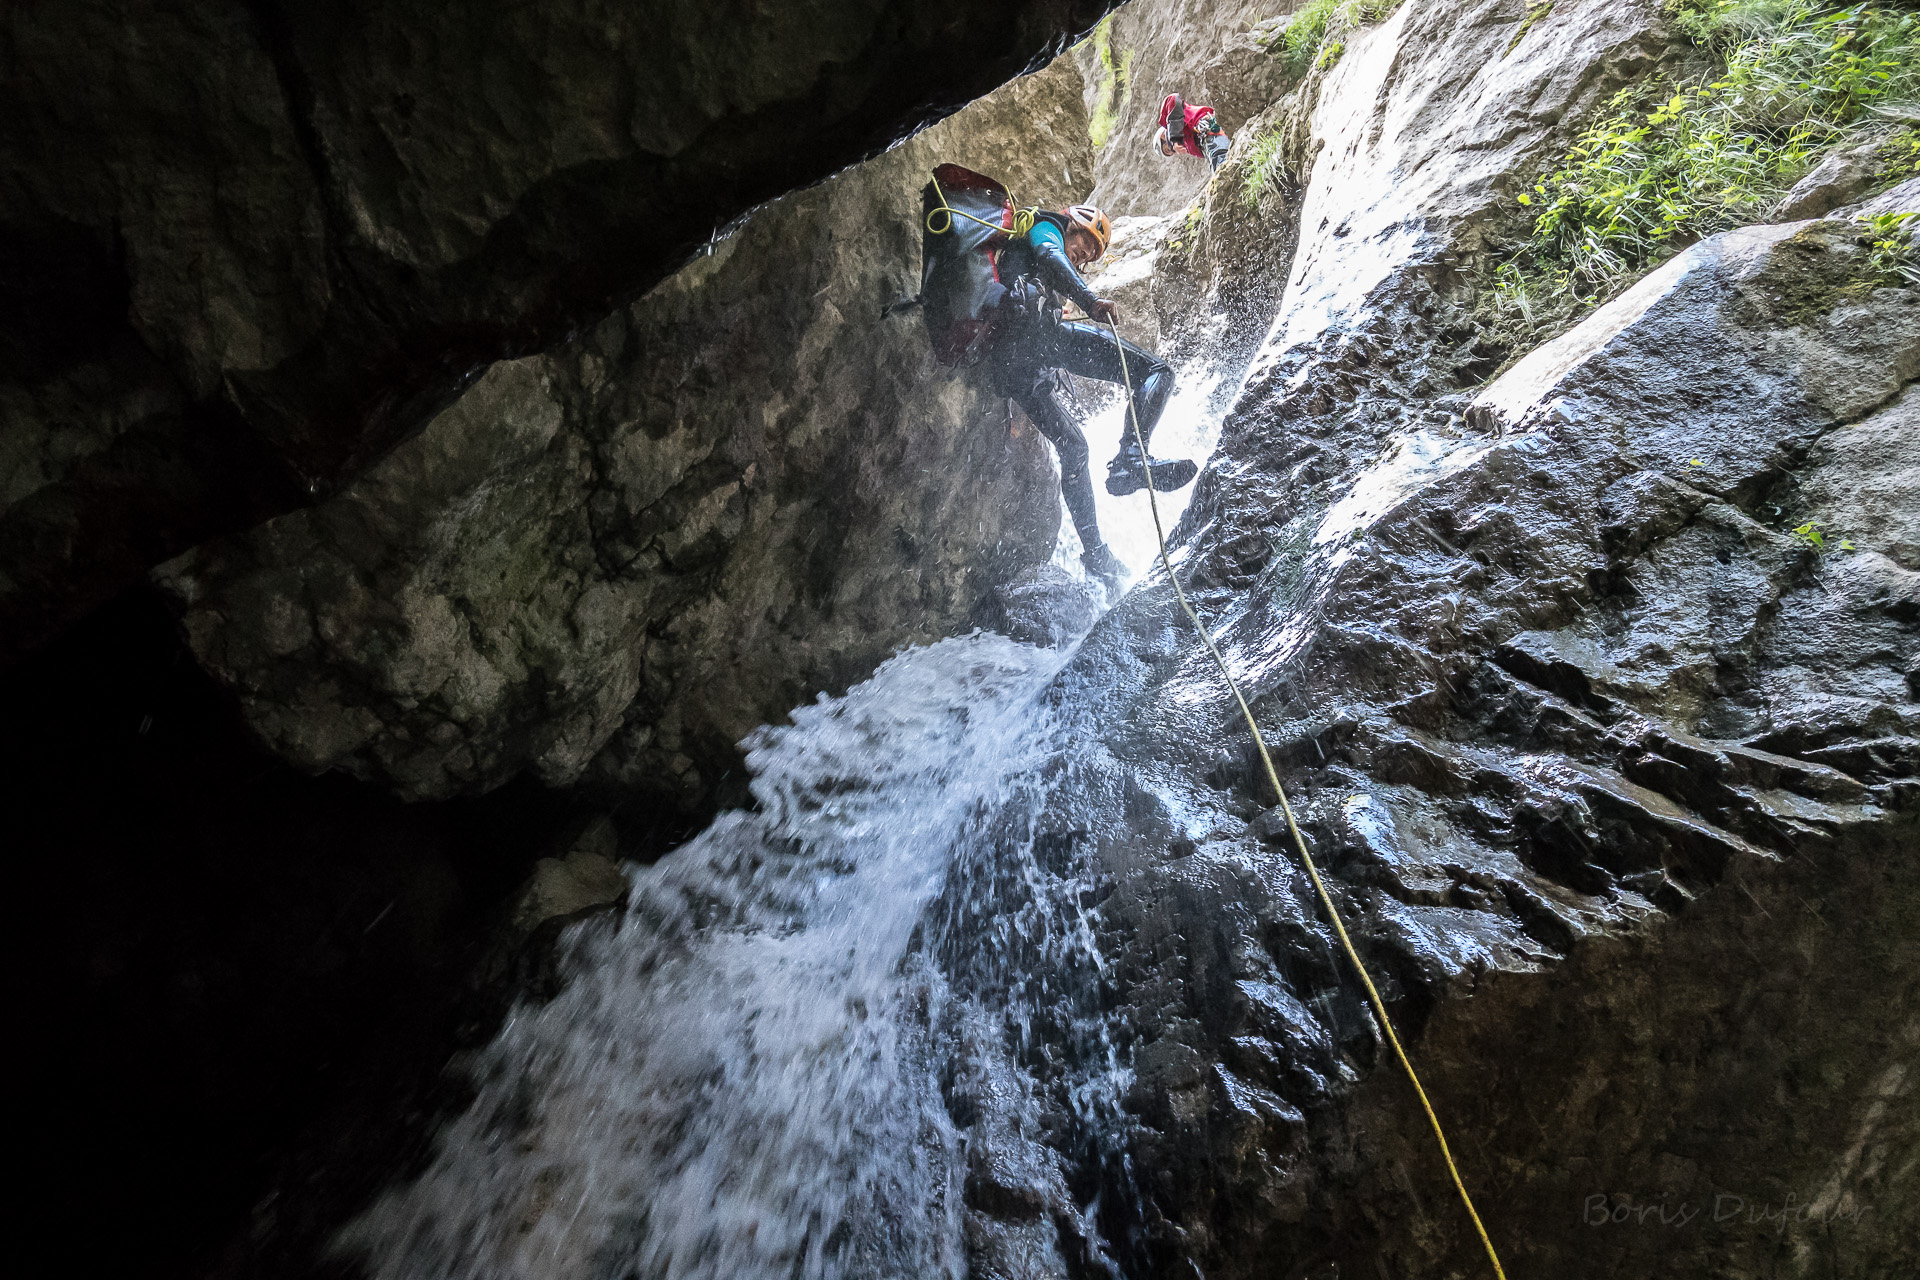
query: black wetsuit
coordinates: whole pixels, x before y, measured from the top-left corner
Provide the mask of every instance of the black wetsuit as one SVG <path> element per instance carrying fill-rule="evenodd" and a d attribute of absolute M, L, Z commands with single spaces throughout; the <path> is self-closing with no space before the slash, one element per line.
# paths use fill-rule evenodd
<path fill-rule="evenodd" d="M 1173 372 L 1164 361 L 1093 321 L 1061 321 L 1050 293 L 1064 297 L 1089 312 L 1097 300 L 1054 238 L 1030 235 L 1008 243 L 999 255 L 999 278 L 1014 289 L 1000 306 L 988 361 L 997 389 L 1017 403 L 1058 452 L 1063 497 L 1085 548 L 1101 545 L 1096 520 L 1087 441 L 1077 422 L 1056 397 L 1053 370 L 1123 385 L 1119 346 L 1125 346 L 1125 374 L 1132 384 L 1134 409 L 1142 436 L 1149 439 L 1173 389 Z M 1122 452 L 1132 440 L 1132 422 L 1123 427 Z M 1044 212 L 1041 217 L 1059 228 L 1064 220 Z"/>

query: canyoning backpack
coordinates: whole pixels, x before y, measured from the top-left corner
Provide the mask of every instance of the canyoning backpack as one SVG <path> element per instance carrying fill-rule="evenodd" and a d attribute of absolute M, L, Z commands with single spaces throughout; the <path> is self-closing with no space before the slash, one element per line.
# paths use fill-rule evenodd
<path fill-rule="evenodd" d="M 1059 214 L 1032 208 L 1016 209 L 1009 193 L 998 181 L 955 164 L 942 164 L 933 170 L 932 180 L 923 189 L 923 270 L 919 302 L 935 357 L 948 367 L 978 363 L 1008 313 L 1008 298 L 1018 279 L 1032 272 L 1032 255 L 1025 238 L 1036 222 L 1045 220 L 1067 231 L 1072 225 Z"/>

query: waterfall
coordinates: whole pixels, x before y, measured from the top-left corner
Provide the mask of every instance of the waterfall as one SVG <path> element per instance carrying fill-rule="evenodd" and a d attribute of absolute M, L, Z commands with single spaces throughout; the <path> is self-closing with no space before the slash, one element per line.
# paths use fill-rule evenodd
<path fill-rule="evenodd" d="M 565 985 L 548 1004 L 521 1007 L 470 1068 L 477 1100 L 442 1133 L 432 1164 L 416 1181 L 390 1191 L 335 1241 L 386 1280 L 432 1276 L 565 1277 L 951 1276 L 965 1273 L 960 1231 L 963 1144 L 942 1094 L 937 1040 L 960 1022 L 937 956 L 953 947 L 926 935 L 952 868 L 998 861 L 969 856 L 1006 829 L 1010 802 L 1053 748 L 1053 713 L 1041 693 L 1068 655 L 977 634 L 902 653 L 845 695 L 796 710 L 791 727 L 761 728 L 746 743 L 758 811 L 726 813 L 698 838 L 635 875 L 624 915 L 575 927 L 564 941 Z"/>

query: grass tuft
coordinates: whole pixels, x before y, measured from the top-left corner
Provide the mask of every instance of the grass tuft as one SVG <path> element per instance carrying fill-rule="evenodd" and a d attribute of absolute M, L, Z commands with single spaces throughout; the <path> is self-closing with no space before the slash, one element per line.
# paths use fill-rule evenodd
<path fill-rule="evenodd" d="M 1526 13 L 1502 54 L 1503 58 L 1512 54 L 1532 28 L 1540 21 L 1550 15 L 1554 6 L 1554 0 L 1530 0 Z"/>
<path fill-rule="evenodd" d="M 1096 149 L 1103 147 L 1111 136 L 1130 96 L 1132 69 L 1137 50 L 1123 50 L 1116 59 L 1111 42 L 1112 15 L 1108 14 L 1096 26 L 1090 37 L 1101 68 L 1095 103 L 1089 122 L 1089 139 Z"/>
<path fill-rule="evenodd" d="M 1344 44 L 1338 37 L 1361 26 L 1377 22 L 1398 7 L 1400 0 L 1310 0 L 1292 15 L 1274 43 L 1278 45 L 1276 56 L 1282 59 L 1290 76 L 1298 81 L 1312 71 L 1323 71 L 1336 64 L 1344 51 Z"/>
<path fill-rule="evenodd" d="M 1284 135 L 1282 129 L 1274 128 L 1261 135 L 1249 149 L 1244 163 L 1246 168 L 1242 183 L 1241 194 L 1243 205 L 1249 209 L 1256 209 L 1263 194 L 1278 182 L 1284 168 Z"/>

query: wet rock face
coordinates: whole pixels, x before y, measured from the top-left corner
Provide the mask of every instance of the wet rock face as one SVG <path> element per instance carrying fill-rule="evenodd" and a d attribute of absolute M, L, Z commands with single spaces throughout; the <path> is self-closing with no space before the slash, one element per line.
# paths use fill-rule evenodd
<path fill-rule="evenodd" d="M 756 204 L 830 173 L 999 84 L 1099 17 L 1099 3 L 975 4 L 948 11 L 882 0 L 780 6 L 552 4 L 188 3 L 81 2 L 10 5 L 0 23 L 0 242 L 0 403 L 6 410 L 0 657 L 30 648 L 161 558 L 335 490 L 429 419 L 494 360 L 538 352 L 660 280 L 717 230 Z"/>
<path fill-rule="evenodd" d="M 1011 434 L 1003 402 L 932 362 L 917 313 L 881 314 L 918 285 L 918 190 L 933 163 L 952 159 L 998 175 L 1051 204 L 1085 190 L 1090 162 L 1077 74 L 1064 62 L 1006 88 L 884 157 L 771 207 L 684 271 L 551 354 L 497 364 L 456 403 L 337 498 L 199 549 L 163 570 L 197 654 L 240 695 L 248 720 L 275 750 L 313 771 L 339 767 L 415 798 L 484 790 L 527 768 L 551 786 L 587 779 L 685 807 L 709 804 L 742 736 L 815 693 L 857 681 L 892 650 L 999 617 L 994 588 L 1049 555 L 1058 525 L 1057 479 L 1038 436 Z"/>
<path fill-rule="evenodd" d="M 1504 182 L 1533 171 L 1568 123 L 1663 54 L 1650 9 L 1561 3 L 1509 49 L 1520 6 L 1409 4 L 1353 37 L 1321 93 L 1287 296 L 1180 529 L 1184 578 L 1254 708 L 1323 870 L 1423 1075 L 1509 1270 L 1561 1275 L 1907 1273 L 1920 1263 L 1902 1217 L 1915 1192 L 1914 1021 L 1920 970 L 1902 924 L 1920 902 L 1920 626 L 1909 473 L 1920 300 L 1878 273 L 1844 219 L 1745 229 L 1705 241 L 1487 386 L 1462 266 L 1485 250 Z M 1066 679 L 1090 691 L 1083 733 L 1101 749 L 1061 772 L 1035 853 L 1055 874 L 1062 916 L 1090 905 L 1109 970 L 1039 1016 L 1023 1058 L 1070 1185 L 1100 1184 L 1101 1231 L 1134 1274 L 1478 1274 L 1485 1258 L 1295 856 L 1237 712 L 1164 586 L 1148 585 L 1100 624 Z M 1092 1119 L 1075 1101 L 1104 1076 L 1111 1045 L 1132 1063 L 1121 1117 Z"/>

